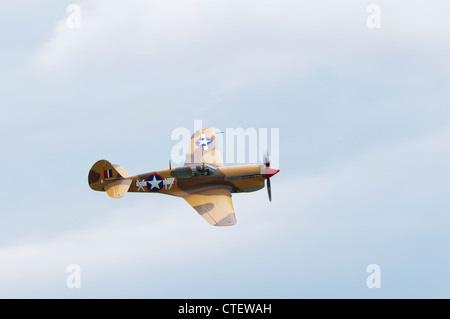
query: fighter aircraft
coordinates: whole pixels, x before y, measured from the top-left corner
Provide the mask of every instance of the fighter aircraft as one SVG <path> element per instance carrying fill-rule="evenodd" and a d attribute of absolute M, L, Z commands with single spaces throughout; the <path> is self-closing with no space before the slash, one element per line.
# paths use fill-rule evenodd
<path fill-rule="evenodd" d="M 89 187 L 97 191 L 105 191 L 111 198 L 122 198 L 127 192 L 150 193 L 160 193 L 184 198 L 206 221 L 215 226 L 229 226 L 237 224 L 231 197 L 231 193 L 250 192 L 262 189 L 266 180 L 269 198 L 271 202 L 271 191 L 270 178 L 280 170 L 270 166 L 270 161 L 267 155 L 264 165 L 248 165 L 224 167 L 222 159 L 217 143 L 215 131 L 210 128 L 203 128 L 192 135 L 186 155 L 184 166 L 175 168 L 165 169 L 148 173 L 131 176 L 119 165 L 110 163 L 106 160 L 99 160 L 92 167 L 88 176 Z"/>

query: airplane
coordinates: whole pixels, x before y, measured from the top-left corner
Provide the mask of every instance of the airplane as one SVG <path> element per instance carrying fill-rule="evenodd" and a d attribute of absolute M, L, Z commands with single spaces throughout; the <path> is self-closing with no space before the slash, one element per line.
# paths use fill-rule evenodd
<path fill-rule="evenodd" d="M 237 224 L 231 197 L 231 193 L 252 192 L 264 188 L 264 179 L 267 186 L 269 201 L 272 201 L 270 178 L 279 172 L 279 169 L 270 166 L 270 161 L 267 155 L 262 166 L 257 164 L 224 167 L 221 154 L 218 148 L 215 131 L 211 128 L 204 128 L 199 130 L 192 135 L 186 155 L 184 166 L 173 168 L 169 165 L 169 169 L 165 169 L 148 173 L 131 176 L 119 165 L 111 163 L 106 160 L 99 160 L 91 168 L 88 175 L 88 181 L 90 188 L 96 191 L 105 191 L 111 198 L 122 198 L 127 192 L 148 193 L 160 193 L 184 198 L 209 224 L 216 226 L 231 226 Z"/>

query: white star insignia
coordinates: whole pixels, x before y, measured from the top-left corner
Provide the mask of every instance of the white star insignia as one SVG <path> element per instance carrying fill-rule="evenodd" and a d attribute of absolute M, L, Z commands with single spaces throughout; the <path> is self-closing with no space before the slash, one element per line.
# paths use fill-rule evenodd
<path fill-rule="evenodd" d="M 160 184 L 162 180 L 158 180 L 156 179 L 156 175 L 153 175 L 153 178 L 150 182 L 150 180 L 147 182 L 151 184 L 150 190 L 154 188 L 158 189 L 159 191 L 160 187 L 159 184 Z"/>
<path fill-rule="evenodd" d="M 203 150 L 208 150 L 208 140 L 206 136 L 206 134 L 201 134 L 201 139 L 199 139 L 199 141 L 200 145 L 198 145 L 203 147 Z"/>

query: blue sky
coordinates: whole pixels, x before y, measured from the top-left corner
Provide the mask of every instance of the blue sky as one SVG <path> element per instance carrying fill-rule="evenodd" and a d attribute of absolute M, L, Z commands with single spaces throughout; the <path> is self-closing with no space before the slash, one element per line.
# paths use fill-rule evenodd
<path fill-rule="evenodd" d="M 449 196 L 450 125 L 449 96 L 450 5 L 445 1 L 324 1 L 319 4 L 302 1 L 205 1 L 128 1 L 126 6 L 120 1 L 93 0 L 77 2 L 81 10 L 81 29 L 68 29 L 66 22 L 68 1 L 15 1 L 1 6 L 0 76 L 2 165 L 0 244 L 0 298 L 449 298 Z M 218 128 L 279 128 L 279 173 L 272 180 L 273 203 L 268 202 L 266 190 L 232 196 L 238 224 L 229 228 L 210 227 L 184 200 L 167 196 L 130 194 L 117 201 L 88 188 L 87 175 L 92 163 L 103 158 L 122 165 L 131 175 L 166 168 L 174 144 L 170 133 L 179 126 L 193 131 L 194 119 Z M 375 3 L 381 7 L 381 29 L 369 29 L 366 24 L 368 4 Z M 381 270 L 381 289 L 370 289 L 366 287 L 367 265 L 378 264 Z M 81 289 L 66 288 L 67 265 L 78 264 L 81 268 Z"/>

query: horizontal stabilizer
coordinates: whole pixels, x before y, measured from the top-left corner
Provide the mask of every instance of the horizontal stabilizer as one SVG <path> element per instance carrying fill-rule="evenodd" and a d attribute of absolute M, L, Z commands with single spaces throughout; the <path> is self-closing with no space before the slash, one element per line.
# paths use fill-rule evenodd
<path fill-rule="evenodd" d="M 122 179 L 124 180 L 119 180 L 113 181 L 109 183 L 105 186 L 105 190 L 108 195 L 109 196 L 113 198 L 119 198 L 123 197 L 127 193 L 130 186 L 132 182 L 132 180 Z"/>

